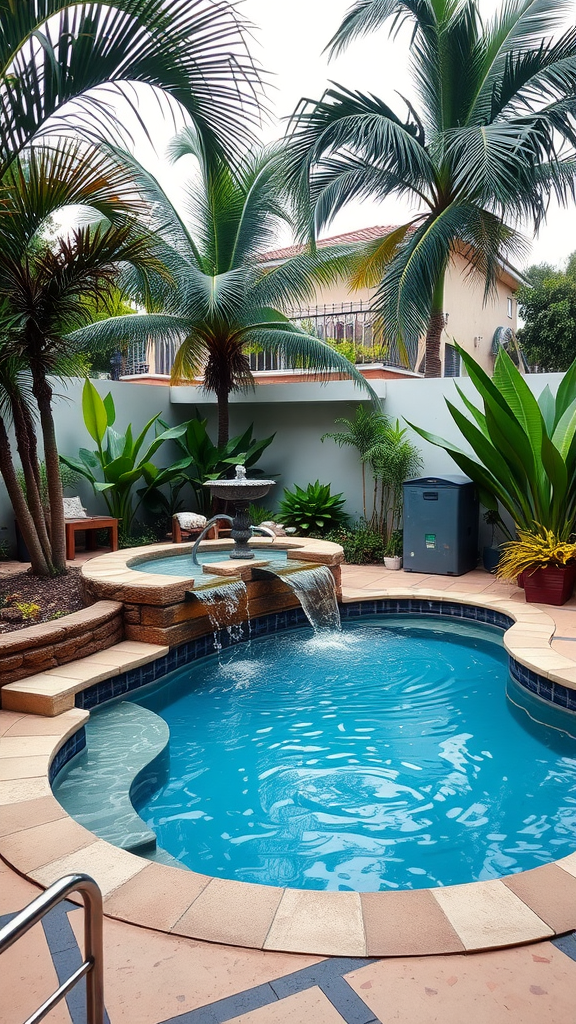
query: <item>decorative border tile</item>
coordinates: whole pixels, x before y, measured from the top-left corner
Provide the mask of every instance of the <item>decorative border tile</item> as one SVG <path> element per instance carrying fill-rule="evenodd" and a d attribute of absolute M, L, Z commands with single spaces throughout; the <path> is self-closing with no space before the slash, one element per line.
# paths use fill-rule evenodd
<path fill-rule="evenodd" d="M 48 776 L 51 786 L 59 773 L 68 762 L 82 750 L 86 747 L 86 734 L 85 727 L 81 726 L 73 735 L 68 738 L 58 751 L 50 766 Z"/>

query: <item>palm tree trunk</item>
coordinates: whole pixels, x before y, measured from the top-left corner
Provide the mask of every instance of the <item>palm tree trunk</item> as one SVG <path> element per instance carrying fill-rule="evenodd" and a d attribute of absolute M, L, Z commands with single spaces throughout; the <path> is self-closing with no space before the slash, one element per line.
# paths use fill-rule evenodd
<path fill-rule="evenodd" d="M 32 517 L 22 490 L 18 482 L 12 458 L 8 436 L 3 420 L 0 417 L 0 472 L 4 480 L 17 522 L 30 556 L 32 571 L 35 575 L 44 576 L 51 575 L 51 567 L 45 557 Z"/>
<path fill-rule="evenodd" d="M 438 280 L 434 291 L 431 311 L 425 343 L 425 378 L 436 378 L 441 377 L 442 368 L 440 352 L 442 333 L 445 326 L 444 301 L 444 293 L 445 271 L 443 271 Z"/>
<path fill-rule="evenodd" d="M 52 408 L 52 389 L 39 367 L 33 367 L 33 391 L 38 405 L 43 439 L 49 502 L 50 506 L 51 541 L 54 568 L 56 572 L 66 572 L 65 528 L 62 485 Z"/>
<path fill-rule="evenodd" d="M 229 392 L 227 387 L 224 386 L 218 389 L 217 394 L 218 426 L 218 447 L 224 446 L 229 441 Z"/>
<path fill-rule="evenodd" d="M 52 557 L 51 545 L 46 524 L 44 509 L 42 505 L 39 487 L 39 475 L 37 463 L 36 446 L 32 441 L 29 418 L 25 414 L 22 404 L 17 398 L 13 398 L 12 407 L 18 452 L 23 470 L 26 488 L 26 501 L 34 523 L 37 536 L 48 564 L 51 565 Z"/>

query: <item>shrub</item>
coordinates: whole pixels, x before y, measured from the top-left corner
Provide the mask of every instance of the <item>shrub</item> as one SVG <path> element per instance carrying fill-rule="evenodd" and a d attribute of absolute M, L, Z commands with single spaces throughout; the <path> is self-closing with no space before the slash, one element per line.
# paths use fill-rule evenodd
<path fill-rule="evenodd" d="M 576 544 L 566 541 L 562 541 L 553 531 L 542 528 L 540 533 L 534 533 L 518 529 L 518 539 L 504 544 L 503 551 L 497 571 L 498 578 L 514 580 L 523 572 L 551 566 L 563 567 L 576 561 Z"/>
<path fill-rule="evenodd" d="M 254 526 L 259 526 L 261 523 L 274 520 L 274 514 L 271 510 L 256 504 L 250 504 L 248 510 L 249 523 Z"/>
<path fill-rule="evenodd" d="M 344 551 L 345 559 L 348 564 L 362 565 L 367 564 L 381 564 L 384 558 L 385 546 L 382 535 L 367 522 L 361 521 L 360 523 L 332 531 L 324 538 L 341 545 Z"/>
<path fill-rule="evenodd" d="M 316 534 L 322 536 L 334 529 L 348 524 L 350 516 L 343 510 L 344 502 L 343 494 L 331 495 L 329 483 L 324 485 L 317 480 L 314 484 L 310 483 L 305 490 L 296 485 L 294 491 L 285 490 L 279 510 L 281 520 L 286 526 L 296 528 L 298 532 L 307 535 Z"/>

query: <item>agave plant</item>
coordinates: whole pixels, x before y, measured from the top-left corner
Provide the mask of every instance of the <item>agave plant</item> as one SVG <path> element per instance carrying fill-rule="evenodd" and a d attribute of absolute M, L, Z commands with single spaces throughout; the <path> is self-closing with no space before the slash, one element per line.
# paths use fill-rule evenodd
<path fill-rule="evenodd" d="M 296 484 L 293 492 L 285 488 L 284 496 L 279 509 L 280 517 L 286 526 L 295 528 L 302 534 L 323 534 L 336 529 L 349 523 L 350 518 L 343 508 L 345 501 L 341 493 L 332 496 L 329 484 L 322 485 L 318 480 L 314 483 L 309 483 L 305 491 Z"/>
<path fill-rule="evenodd" d="M 518 529 L 531 534 L 551 530 L 559 542 L 566 541 L 574 531 L 576 522 L 576 360 L 565 374 L 554 397 L 547 385 L 537 399 L 509 356 L 500 349 L 491 379 L 468 353 L 459 348 L 459 352 L 483 405 L 480 409 L 454 384 L 466 411 L 446 400 L 451 416 L 472 450 L 472 456 L 452 443 L 410 423 L 423 438 L 448 452 L 461 470 L 476 483 L 482 504 L 489 509 L 498 510 L 499 505 L 509 513 Z"/>

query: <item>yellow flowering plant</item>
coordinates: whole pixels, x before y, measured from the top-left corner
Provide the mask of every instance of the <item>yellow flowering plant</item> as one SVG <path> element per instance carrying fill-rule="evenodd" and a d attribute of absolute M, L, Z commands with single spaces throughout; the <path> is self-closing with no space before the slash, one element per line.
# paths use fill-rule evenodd
<path fill-rule="evenodd" d="M 514 580 L 523 572 L 551 566 L 560 567 L 565 567 L 576 562 L 576 544 L 568 540 L 560 540 L 556 533 L 543 527 L 539 524 L 535 523 L 537 530 L 533 532 L 518 529 L 518 539 L 505 543 L 496 574 L 498 578 L 503 579 Z"/>

